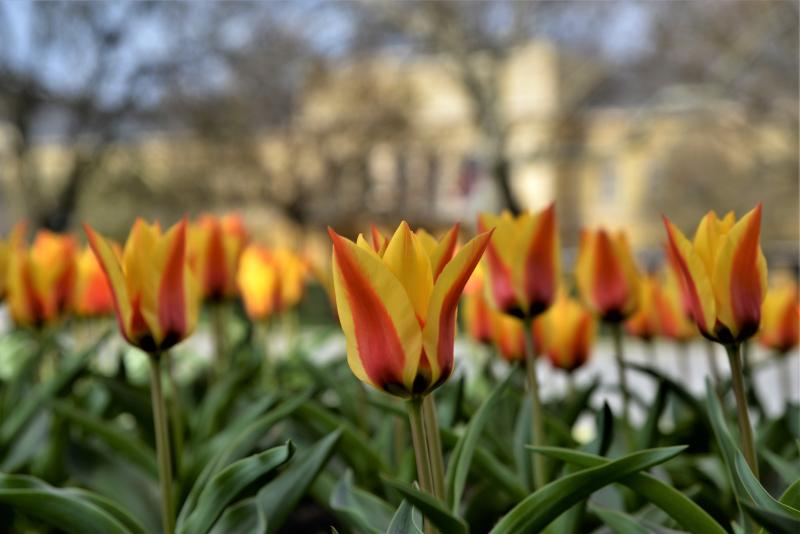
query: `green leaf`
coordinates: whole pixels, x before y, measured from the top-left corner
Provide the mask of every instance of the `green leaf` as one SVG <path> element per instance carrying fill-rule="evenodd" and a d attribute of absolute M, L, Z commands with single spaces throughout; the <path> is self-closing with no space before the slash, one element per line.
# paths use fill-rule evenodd
<path fill-rule="evenodd" d="M 745 512 L 754 519 L 757 523 L 765 528 L 768 532 L 776 534 L 797 534 L 800 530 L 800 522 L 793 518 L 785 514 L 762 508 L 749 502 L 741 502 L 742 506 Z"/>
<path fill-rule="evenodd" d="M 774 514 L 784 514 L 790 519 L 794 520 L 796 527 L 795 532 L 800 532 L 800 511 L 793 508 L 774 499 L 761 485 L 750 469 L 742 453 L 738 451 L 735 460 L 735 467 L 736 473 L 746 493 L 754 505 Z"/>
<path fill-rule="evenodd" d="M 712 385 L 708 378 L 706 381 L 706 394 L 711 426 L 732 482 L 733 490 L 738 502 L 742 502 L 746 500 L 746 493 L 740 479 L 736 474 L 735 463 L 736 454 L 739 450 L 727 426 L 722 408 Z"/>
<path fill-rule="evenodd" d="M 654 400 L 648 411 L 648 416 L 641 430 L 639 437 L 639 448 L 641 449 L 654 447 L 657 443 L 659 432 L 658 424 L 666 405 L 666 401 L 668 388 L 664 381 L 659 380 L 657 392 Z"/>
<path fill-rule="evenodd" d="M 688 530 L 694 532 L 724 534 L 725 529 L 700 507 L 685 495 L 671 486 L 648 474 L 642 473 L 637 473 L 617 480 L 622 484 L 660 508 Z M 562 448 L 546 447 L 537 447 L 535 451 L 582 467 L 589 468 L 610 464 L 611 460 L 595 455 Z"/>
<path fill-rule="evenodd" d="M 583 447 L 587 453 L 596 454 L 602 457 L 606 455 L 613 441 L 614 429 L 614 419 L 613 414 L 608 403 L 604 401 L 602 409 L 598 413 L 596 417 L 596 424 L 597 430 L 596 437 L 592 442 L 588 443 Z"/>
<path fill-rule="evenodd" d="M 795 482 L 790 485 L 784 492 L 779 501 L 792 507 L 796 509 L 800 509 L 800 477 Z"/>
<path fill-rule="evenodd" d="M 89 348 L 77 356 L 71 358 L 69 362 L 58 370 L 52 378 L 34 387 L 32 391 L 26 395 L 20 404 L 12 410 L 10 414 L 0 425 L 0 445 L 7 445 L 39 410 L 42 409 L 43 405 L 70 385 L 84 369 L 88 362 L 94 355 L 98 346 L 108 337 L 110 331 L 107 331 Z"/>
<path fill-rule="evenodd" d="M 158 475 L 157 467 L 153 450 L 131 433 L 115 427 L 113 423 L 100 419 L 84 411 L 65 401 L 55 401 L 53 405 L 55 413 L 87 431 L 103 441 L 116 453 L 138 466 L 142 467 L 144 471 L 156 479 Z"/>
<path fill-rule="evenodd" d="M 414 517 L 417 513 L 416 509 L 404 498 L 394 515 L 388 528 L 385 534 L 422 534 L 422 530 L 416 525 L 422 521 L 416 521 Z"/>
<path fill-rule="evenodd" d="M 492 530 L 491 534 L 501 534 L 525 532 L 537 532 L 544 528 L 563 512 L 601 488 L 634 473 L 662 463 L 674 457 L 687 447 L 680 446 L 641 451 L 630 454 L 601 466 L 590 468 L 564 477 L 546 485 L 530 495 L 504 516 Z"/>
<path fill-rule="evenodd" d="M 335 431 L 319 441 L 311 447 L 298 453 L 286 469 L 272 481 L 261 489 L 257 495 L 257 501 L 268 522 L 268 532 L 273 533 L 278 531 L 286 519 L 292 512 L 318 474 L 322 470 L 333 453 L 341 435 L 341 431 Z"/>
<path fill-rule="evenodd" d="M 463 520 L 453 514 L 437 500 L 432 496 L 426 492 L 421 491 L 412 486 L 396 480 L 389 479 L 384 477 L 384 482 L 399 492 L 415 507 L 437 527 L 441 532 L 451 534 L 464 534 L 468 533 L 468 526 Z"/>
<path fill-rule="evenodd" d="M 178 534 L 199 534 L 207 532 L 228 504 L 238 496 L 240 492 L 257 479 L 275 469 L 289 460 L 294 452 L 294 447 L 290 441 L 284 445 L 276 447 L 235 462 L 219 472 L 202 489 L 193 512 L 187 516 L 185 521 L 179 522 L 175 529 Z"/>
<path fill-rule="evenodd" d="M 596 506 L 591 506 L 590 510 L 595 514 L 617 534 L 650 534 L 650 531 L 642 526 L 640 521 L 633 517 L 622 512 Z"/>
<path fill-rule="evenodd" d="M 379 533 L 385 531 L 391 520 L 393 512 L 392 508 L 387 502 L 368 492 L 354 487 L 352 471 L 348 469 L 333 489 L 330 498 L 329 506 L 351 522 L 353 529 L 364 532 Z"/>
<path fill-rule="evenodd" d="M 791 484 L 800 479 L 800 466 L 795 462 L 788 461 L 768 449 L 764 449 L 758 453 L 770 464 L 774 471 L 788 484 Z"/>
<path fill-rule="evenodd" d="M 130 532 L 138 534 L 145 534 L 146 530 L 141 523 L 131 515 L 117 503 L 98 494 L 86 490 L 82 488 L 67 488 L 62 491 L 76 496 L 100 508 L 116 519 L 126 527 Z"/>
<path fill-rule="evenodd" d="M 199 494 L 214 474 L 236 459 L 248 453 L 255 445 L 257 441 L 279 421 L 287 417 L 307 399 L 309 393 L 305 393 L 281 404 L 252 423 L 245 429 L 228 440 L 224 447 L 207 464 L 195 481 L 182 507 L 178 518 L 179 522 L 185 520 L 186 516 L 194 510 Z"/>
<path fill-rule="evenodd" d="M 267 528 L 267 520 L 257 503 L 255 497 L 242 501 L 232 506 L 228 507 L 221 517 L 216 523 L 210 532 L 212 534 L 266 534 Z"/>
<path fill-rule="evenodd" d="M 63 531 L 79 534 L 122 534 L 134 532 L 143 532 L 143 529 L 132 531 L 116 518 L 114 514 L 108 512 L 101 507 L 69 489 L 55 488 L 34 477 L 19 475 L 8 475 L 0 474 L 0 502 L 10 506 L 15 510 L 40 520 Z"/>
<path fill-rule="evenodd" d="M 473 416 L 466 430 L 457 443 L 452 453 L 448 464 L 446 478 L 447 500 L 452 511 L 457 512 L 461 498 L 467 479 L 474 454 L 483 429 L 497 402 L 516 373 L 512 371 L 505 380 L 498 385 Z"/>

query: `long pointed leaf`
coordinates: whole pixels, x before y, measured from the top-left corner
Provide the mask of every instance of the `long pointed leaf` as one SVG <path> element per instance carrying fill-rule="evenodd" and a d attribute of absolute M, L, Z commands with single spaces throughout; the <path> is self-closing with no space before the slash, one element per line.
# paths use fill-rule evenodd
<path fill-rule="evenodd" d="M 410 502 L 442 532 L 450 534 L 466 534 L 468 531 L 468 526 L 463 520 L 453 514 L 431 495 L 426 492 L 418 490 L 412 486 L 396 480 L 384 478 L 384 482 L 399 492 Z"/>

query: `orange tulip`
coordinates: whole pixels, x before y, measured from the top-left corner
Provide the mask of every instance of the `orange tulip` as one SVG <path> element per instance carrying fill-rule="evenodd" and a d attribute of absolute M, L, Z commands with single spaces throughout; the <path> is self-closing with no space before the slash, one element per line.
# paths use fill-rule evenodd
<path fill-rule="evenodd" d="M 204 297 L 216 301 L 237 296 L 236 276 L 239 260 L 247 241 L 247 234 L 240 217 L 231 214 L 220 218 L 209 215 L 205 215 L 189 228 L 189 259 L 202 285 Z"/>
<path fill-rule="evenodd" d="M 304 294 L 307 269 L 306 263 L 293 253 L 285 249 L 271 250 L 260 245 L 252 244 L 245 248 L 240 261 L 237 277 L 237 283 L 243 298 L 246 310 L 251 319 L 262 320 L 291 308 L 299 302 Z"/>
<path fill-rule="evenodd" d="M 465 324 L 468 335 L 477 342 L 484 343 L 492 343 L 492 338 L 491 309 L 485 295 L 483 270 L 480 263 L 478 265 L 464 288 L 463 305 L 463 320 Z"/>
<path fill-rule="evenodd" d="M 639 299 L 639 303 L 636 311 L 625 323 L 625 331 L 630 335 L 648 341 L 660 334 L 660 320 L 657 305 L 658 294 L 661 290 L 658 279 L 653 275 L 649 275 L 640 278 Z"/>
<path fill-rule="evenodd" d="M 691 243 L 667 218 L 663 218 L 667 231 L 671 252 L 675 257 L 681 276 L 682 290 L 689 304 L 692 316 L 700 331 L 705 337 L 723 344 L 735 344 L 751 337 L 758 331 L 761 318 L 761 308 L 767 288 L 767 264 L 760 247 L 761 204 L 736 222 L 733 213 L 727 214 L 721 221 L 712 210 L 703 218 Z"/>
<path fill-rule="evenodd" d="M 612 235 L 604 229 L 594 231 L 584 230 L 581 234 L 576 269 L 576 279 L 581 298 L 585 305 L 605 321 L 616 322 L 622 321 L 637 310 L 639 294 L 639 276 L 624 231 Z"/>
<path fill-rule="evenodd" d="M 187 223 L 185 219 L 163 233 L 158 223 L 151 225 L 138 218 L 130 232 L 121 257 L 115 250 L 111 242 L 88 226 L 83 225 L 91 247 L 102 267 L 112 291 L 114 306 L 121 334 L 131 344 L 151 354 L 157 354 L 173 346 L 190 335 L 196 326 L 200 300 L 200 285 L 189 265 L 186 252 Z"/>
<path fill-rule="evenodd" d="M 33 245 L 28 249 L 19 238 L 11 248 L 8 276 L 8 304 L 12 318 L 16 324 L 27 326 L 41 326 L 56 320 L 66 311 L 74 282 L 76 245 L 73 236 L 58 234 L 45 230 L 39 230 L 36 235 Z"/>
<path fill-rule="evenodd" d="M 525 350 L 524 323 L 522 319 L 494 310 L 490 310 L 491 338 L 501 357 L 509 362 L 522 361 L 525 359 Z"/>
<path fill-rule="evenodd" d="M 500 215 L 480 214 L 477 225 L 483 231 L 494 227 L 495 232 L 486 254 L 487 277 L 490 289 L 489 294 L 495 307 L 504 312 L 520 317 L 534 317 L 548 308 L 556 295 L 560 270 L 560 248 L 555 215 L 555 207 L 552 203 L 547 209 L 537 213 L 524 213 L 515 217 L 506 211 Z"/>
<path fill-rule="evenodd" d="M 430 251 L 404 221 L 388 241 L 383 252 L 377 251 L 361 235 L 355 243 L 328 229 L 333 245 L 333 277 L 339 318 L 347 340 L 348 363 L 358 379 L 377 388 L 402 397 L 418 396 L 428 393 L 443 383 L 452 373 L 456 307 L 463 289 L 486 247 L 491 234 L 484 233 L 471 240 L 448 261 L 436 261 L 446 256 L 457 231 L 456 226 Z"/>
<path fill-rule="evenodd" d="M 798 338 L 800 326 L 800 303 L 798 299 L 798 288 L 796 284 L 790 283 L 768 290 L 762 306 L 762 315 L 761 328 L 759 334 L 759 340 L 761 344 L 778 352 L 785 353 L 798 345 Z"/>
<path fill-rule="evenodd" d="M 538 352 L 547 356 L 553 366 L 560 368 L 568 372 L 572 372 L 587 361 L 596 335 L 597 325 L 593 315 L 578 301 L 569 297 L 566 293 L 561 292 L 552 307 L 534 321 L 534 340 Z"/>
<path fill-rule="evenodd" d="M 21 244 L 25 231 L 25 223 L 17 223 L 12 229 L 7 239 L 0 239 L 0 303 L 5 299 L 8 288 L 8 281 L 12 256 L 12 252 Z"/>
<path fill-rule="evenodd" d="M 76 262 L 76 276 L 71 305 L 72 310 L 76 315 L 86 317 L 105 315 L 113 313 L 114 309 L 113 298 L 110 287 L 101 266 L 91 249 L 87 247 L 79 255 Z"/>

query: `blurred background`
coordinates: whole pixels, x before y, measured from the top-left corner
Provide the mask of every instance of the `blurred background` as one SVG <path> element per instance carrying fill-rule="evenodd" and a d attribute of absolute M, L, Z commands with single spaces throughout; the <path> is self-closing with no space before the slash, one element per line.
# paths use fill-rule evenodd
<path fill-rule="evenodd" d="M 763 244 L 771 265 L 796 270 L 798 251 L 798 3 L 794 1 L 740 2 L 330 2 L 300 1 L 259 3 L 79 2 L 0 2 L 0 232 L 25 217 L 33 228 L 77 229 L 82 220 L 115 237 L 123 238 L 136 215 L 171 222 L 185 213 L 240 211 L 256 235 L 327 247 L 325 225 L 353 234 L 375 220 L 389 227 L 401 218 L 435 229 L 460 221 L 471 227 L 479 210 L 538 208 L 556 200 L 564 245 L 575 247 L 581 226 L 625 227 L 644 264 L 661 249 L 663 213 L 689 233 L 707 210 L 742 212 L 764 202 Z"/>

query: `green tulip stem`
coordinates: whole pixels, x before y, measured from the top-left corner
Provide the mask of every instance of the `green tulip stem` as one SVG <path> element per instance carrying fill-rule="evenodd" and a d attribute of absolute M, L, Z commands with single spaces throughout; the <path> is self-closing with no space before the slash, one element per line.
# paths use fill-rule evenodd
<path fill-rule="evenodd" d="M 152 353 L 150 357 L 151 400 L 154 422 L 156 441 L 156 447 L 161 494 L 162 525 L 165 534 L 171 534 L 174 527 L 174 513 L 173 492 L 169 437 L 165 402 L 161 384 L 161 353 Z"/>
<path fill-rule="evenodd" d="M 183 456 L 184 444 L 183 410 L 179 387 L 175 379 L 172 359 L 169 352 L 165 351 L 162 355 L 170 388 L 170 416 L 172 423 L 172 431 L 175 447 L 175 468 L 176 472 L 180 471 L 181 460 Z"/>
<path fill-rule="evenodd" d="M 536 366 L 536 355 L 531 325 L 531 320 L 524 322 L 525 353 L 528 387 L 530 392 L 532 405 L 532 445 L 536 447 L 545 446 L 544 421 L 544 413 L 541 401 Z M 539 489 L 547 483 L 545 457 L 540 454 L 534 454 L 534 490 Z"/>
<path fill-rule="evenodd" d="M 445 502 L 444 465 L 440 433 L 439 428 L 434 398 L 432 394 L 428 394 L 423 399 L 423 420 L 425 427 L 426 442 L 431 468 L 431 480 L 435 496 L 443 503 Z"/>
<path fill-rule="evenodd" d="M 423 418 L 423 399 L 420 397 L 412 397 L 407 403 L 408 412 L 417 470 L 417 476 L 419 484 L 422 490 L 433 495 L 431 479 L 431 469 L 425 437 L 425 426 Z M 433 532 L 432 527 L 429 521 L 425 519 L 424 524 L 425 534 Z"/>
<path fill-rule="evenodd" d="M 226 362 L 227 341 L 226 336 L 227 308 L 225 302 L 213 302 L 210 306 L 210 310 L 214 340 L 215 357 L 214 364 L 216 372 L 220 376 L 224 373 Z"/>
<path fill-rule="evenodd" d="M 758 465 L 752 430 L 749 417 L 747 399 L 745 391 L 742 363 L 741 346 L 738 342 L 725 346 L 729 359 L 731 370 L 731 379 L 736 401 L 738 421 L 743 451 L 746 460 L 756 478 L 759 477 Z"/>
<path fill-rule="evenodd" d="M 617 366 L 618 378 L 622 401 L 622 413 L 621 415 L 624 435 L 629 448 L 632 444 L 632 438 L 629 420 L 629 416 L 630 394 L 626 378 L 626 365 L 624 357 L 622 322 L 614 322 L 610 323 L 614 348 L 614 354 Z"/>

